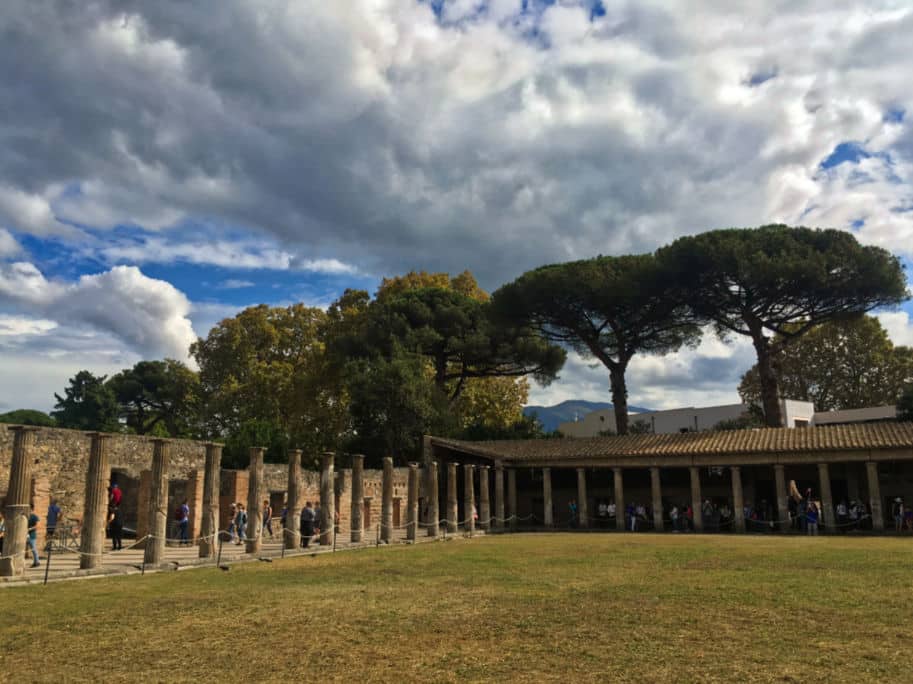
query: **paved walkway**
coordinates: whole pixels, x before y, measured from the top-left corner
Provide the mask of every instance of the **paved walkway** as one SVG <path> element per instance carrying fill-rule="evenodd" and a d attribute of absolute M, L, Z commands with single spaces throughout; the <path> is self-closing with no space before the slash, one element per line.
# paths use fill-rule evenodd
<path fill-rule="evenodd" d="M 40 567 L 34 568 L 28 567 L 22 578 L 0 577 L 0 587 L 39 583 L 44 583 L 46 571 L 50 582 L 92 577 L 128 574 L 137 574 L 143 572 L 143 550 L 139 548 L 126 548 L 129 540 L 125 540 L 125 549 L 121 551 L 110 551 L 110 541 L 106 540 L 104 556 L 100 567 L 90 570 L 79 570 L 79 555 L 72 551 L 52 551 L 49 572 L 47 568 L 47 554 L 42 554 Z M 224 542 L 221 557 L 221 565 L 227 565 L 238 562 L 255 561 L 261 558 L 275 558 L 335 552 L 332 546 L 322 546 L 313 542 L 305 549 L 283 551 L 279 535 L 272 539 L 264 538 L 260 554 L 246 554 L 245 546 Z M 199 559 L 197 546 L 169 546 L 165 548 L 164 563 L 156 568 L 146 566 L 145 572 L 175 571 L 199 567 L 213 567 L 217 559 Z M 366 530 L 364 542 L 357 544 L 350 543 L 348 534 L 337 535 L 336 552 L 361 548 L 371 548 L 377 545 L 375 530 Z M 393 536 L 393 544 L 407 544 L 406 529 L 396 529 Z M 420 533 L 418 543 L 430 542 L 438 540 Z M 446 538 L 442 529 L 440 539 Z"/>

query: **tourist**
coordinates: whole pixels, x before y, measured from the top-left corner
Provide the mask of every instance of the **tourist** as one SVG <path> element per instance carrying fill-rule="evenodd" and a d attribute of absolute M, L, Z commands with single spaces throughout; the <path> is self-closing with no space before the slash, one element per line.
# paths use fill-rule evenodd
<path fill-rule="evenodd" d="M 311 539 L 315 533 L 315 525 L 316 513 L 312 506 L 311 502 L 307 501 L 305 507 L 302 509 L 300 517 L 301 535 L 301 547 L 308 548 Z"/>
<path fill-rule="evenodd" d="M 673 532 L 679 532 L 679 520 L 680 514 L 679 509 L 677 505 L 673 504 L 670 514 L 671 523 Z"/>
<path fill-rule="evenodd" d="M 49 541 L 54 536 L 58 522 L 60 518 L 61 509 L 57 503 L 57 499 L 52 499 L 48 508 L 46 520 L 46 537 Z"/>
<path fill-rule="evenodd" d="M 322 522 L 321 515 L 322 513 L 320 504 L 319 502 L 314 505 L 314 535 L 319 536 L 321 532 L 321 528 Z M 319 537 L 316 543 L 319 543 Z"/>
<path fill-rule="evenodd" d="M 836 511 L 837 524 L 838 528 L 841 532 L 845 532 L 848 524 L 848 508 L 845 500 L 841 500 L 837 506 Z"/>
<path fill-rule="evenodd" d="M 110 535 L 112 542 L 112 551 L 122 550 L 123 526 L 123 518 L 119 507 L 110 507 L 107 521 Z"/>
<path fill-rule="evenodd" d="M 610 501 L 607 507 L 607 514 L 609 519 L 616 519 L 617 513 L 616 505 L 614 501 Z"/>
<path fill-rule="evenodd" d="M 0 508 L 0 556 L 3 552 L 3 548 L 5 533 L 5 517 L 2 508 Z"/>
<path fill-rule="evenodd" d="M 244 504 L 237 502 L 237 512 L 235 518 L 235 528 L 237 532 L 237 538 L 236 545 L 242 544 L 246 539 L 248 516 Z"/>
<path fill-rule="evenodd" d="M 190 509 L 189 508 L 187 499 L 185 499 L 176 511 L 176 518 L 178 530 L 179 545 L 189 544 L 188 534 L 189 518 Z"/>
<path fill-rule="evenodd" d="M 37 533 L 37 529 L 40 519 L 34 512 L 34 504 L 30 504 L 30 514 L 28 518 L 27 544 L 32 553 L 33 558 L 33 562 L 31 567 L 35 568 L 40 566 L 39 558 L 36 545 Z"/>
<path fill-rule="evenodd" d="M 568 505 L 569 515 L 570 517 L 569 524 L 571 528 L 577 528 L 577 521 L 578 511 L 576 501 L 575 499 L 571 499 Z"/>
<path fill-rule="evenodd" d="M 599 525 L 602 529 L 608 526 L 608 505 L 604 499 L 600 499 L 600 500 L 597 506 L 597 516 L 599 521 Z"/>
<path fill-rule="evenodd" d="M 685 517 L 686 531 L 690 532 L 694 531 L 694 517 L 693 509 L 691 505 L 687 505 L 685 512 Z"/>
<path fill-rule="evenodd" d="M 644 524 L 647 520 L 646 509 L 643 504 L 637 504 L 634 511 L 635 517 L 637 521 L 637 525 L 638 529 L 642 529 Z"/>
<path fill-rule="evenodd" d="M 818 530 L 819 510 L 815 501 L 808 500 L 805 513 L 805 521 L 806 533 L 810 536 L 818 536 Z M 810 489 L 807 494 L 808 496 L 810 493 Z"/>
<path fill-rule="evenodd" d="M 904 520 L 904 506 L 902 497 L 896 497 L 892 505 L 892 514 L 895 524 L 895 531 L 899 533 L 902 529 Z"/>
<path fill-rule="evenodd" d="M 120 506 L 122 501 L 122 497 L 123 493 L 118 484 L 115 482 L 110 485 L 109 504 L 113 506 Z"/>
<path fill-rule="evenodd" d="M 283 530 L 287 529 L 287 522 L 288 508 L 286 504 L 282 509 L 280 516 L 280 523 Z"/>
<path fill-rule="evenodd" d="M 227 533 L 228 533 L 230 542 L 235 542 L 236 532 L 235 520 L 237 512 L 237 504 L 233 502 L 230 506 L 229 520 L 228 524 Z"/>
<path fill-rule="evenodd" d="M 272 523 L 272 515 L 273 513 L 272 508 L 268 500 L 264 500 L 263 505 L 263 518 L 262 531 L 268 531 L 271 541 L 274 537 Z"/>
<path fill-rule="evenodd" d="M 913 507 L 905 507 L 904 512 L 905 525 L 905 529 L 913 532 Z"/>

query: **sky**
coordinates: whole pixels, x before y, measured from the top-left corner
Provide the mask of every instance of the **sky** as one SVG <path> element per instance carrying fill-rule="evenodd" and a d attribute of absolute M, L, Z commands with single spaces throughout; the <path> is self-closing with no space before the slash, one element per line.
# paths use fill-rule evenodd
<path fill-rule="evenodd" d="M 473 272 L 488 291 L 539 265 L 605 254 L 648 252 L 681 236 L 717 228 L 782 223 L 851 230 L 862 243 L 881 245 L 908 261 L 913 255 L 913 67 L 909 53 L 913 8 L 909 0 L 860 2 L 524 0 L 222 0 L 218 3 L 124 0 L 5 0 L 0 6 L 0 407 L 49 410 L 74 372 L 113 373 L 144 358 L 188 358 L 188 346 L 217 322 L 254 303 L 328 305 L 348 286 L 374 291 L 381 278 L 414 270 Z M 628 374 L 629 403 L 656 408 L 736 402 L 739 377 L 754 361 L 745 340 L 719 341 L 708 334 L 698 348 L 663 357 L 635 357 Z M 572 355 L 556 383 L 532 389 L 530 403 L 549 404 L 568 398 L 609 400 L 607 372 L 592 361 Z M 878 313 L 896 343 L 913 343 L 909 306 Z"/>

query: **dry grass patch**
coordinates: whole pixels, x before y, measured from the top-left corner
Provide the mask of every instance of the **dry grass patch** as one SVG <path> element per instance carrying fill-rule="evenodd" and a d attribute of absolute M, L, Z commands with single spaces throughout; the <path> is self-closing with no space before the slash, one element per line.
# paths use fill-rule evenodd
<path fill-rule="evenodd" d="M 798 681 L 907 681 L 913 656 L 913 545 L 906 539 L 745 537 L 554 534 L 506 536 L 344 553 L 236 566 L 229 572 L 206 570 L 9 589 L 0 592 L 0 669 L 6 681 L 142 680 L 147 681 L 280 681 L 298 675 L 320 680 L 373 681 Z"/>

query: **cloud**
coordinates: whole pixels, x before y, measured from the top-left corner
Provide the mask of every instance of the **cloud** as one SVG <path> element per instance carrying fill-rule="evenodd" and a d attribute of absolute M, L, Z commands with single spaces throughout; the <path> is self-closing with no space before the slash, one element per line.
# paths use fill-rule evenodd
<path fill-rule="evenodd" d="M 304 269 L 330 273 L 474 269 L 488 288 L 541 263 L 591 255 L 650 249 L 681 234 L 728 225 L 755 225 L 772 220 L 819 222 L 847 228 L 862 219 L 861 238 L 906 252 L 911 214 L 890 209 L 912 205 L 909 167 L 913 153 L 910 121 L 897 113 L 913 110 L 908 84 L 913 70 L 902 47 L 913 26 L 913 11 L 890 2 L 741 7 L 711 2 L 686 7 L 657 2 L 611 4 L 594 13 L 591 2 L 533 3 L 450 0 L 436 6 L 421 2 L 261 3 L 227 0 L 219 6 L 227 20 L 215 23 L 195 4 L 100 1 L 80 8 L 11 0 L 0 11 L 10 27 L 0 51 L 0 80 L 29 86 L 0 89 L 5 153 L 0 161 L 0 215 L 8 228 L 43 236 L 69 223 L 96 232 L 127 224 L 157 231 L 180 231 L 187 221 L 232 226 L 274 236 L 279 248 L 238 254 L 252 268 L 281 265 L 306 253 Z M 209 262 L 196 245 L 182 249 L 151 241 L 140 248 L 112 247 L 107 256 L 119 262 L 141 263 L 153 259 L 223 264 L 237 252 L 216 242 Z M 873 155 L 824 171 L 819 165 L 841 144 L 854 140 Z"/>
<path fill-rule="evenodd" d="M 246 280 L 234 279 L 229 279 L 219 283 L 218 287 L 225 289 L 244 289 L 256 286 L 254 282 Z"/>
<path fill-rule="evenodd" d="M 74 283 L 50 282 L 32 263 L 18 262 L 8 265 L 0 265 L 0 304 L 22 308 L 56 322 L 78 329 L 86 329 L 109 334 L 134 351 L 151 358 L 170 357 L 189 362 L 189 345 L 197 339 L 189 318 L 191 307 L 189 300 L 169 283 L 147 277 L 137 267 L 117 266 L 106 272 L 82 276 Z"/>
<path fill-rule="evenodd" d="M 0 259 L 8 258 L 16 256 L 21 252 L 21 247 L 14 237 L 6 230 L 0 227 Z"/>

